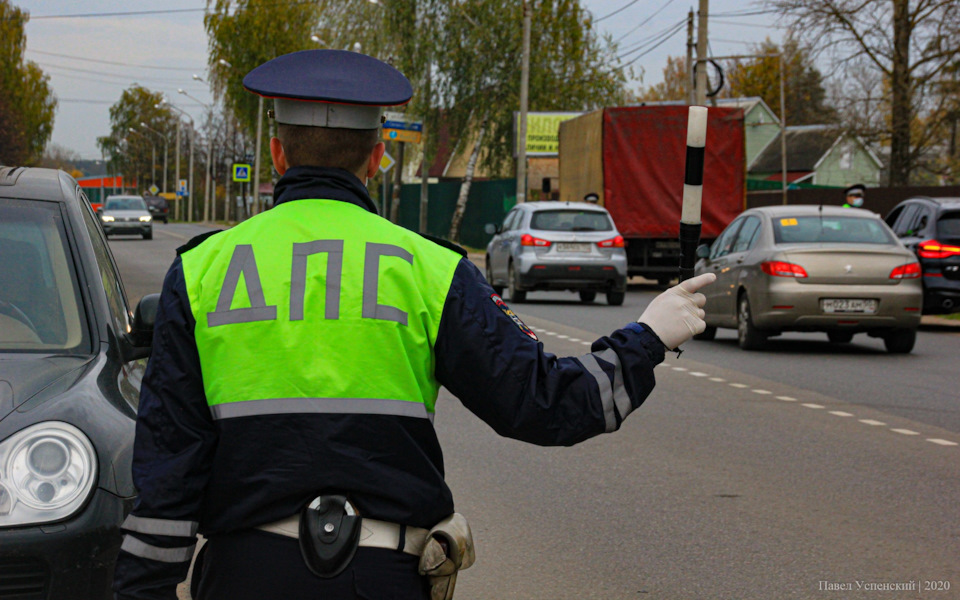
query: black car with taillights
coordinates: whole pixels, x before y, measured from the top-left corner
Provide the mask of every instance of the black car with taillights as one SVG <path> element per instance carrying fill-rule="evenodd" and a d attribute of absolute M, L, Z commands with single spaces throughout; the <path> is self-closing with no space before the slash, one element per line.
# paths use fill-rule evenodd
<path fill-rule="evenodd" d="M 147 296 L 131 314 L 117 269 L 98 220 L 78 184 L 68 174 L 52 169 L 0 167 L 0 600 L 50 600 L 64 598 L 111 598 L 113 566 L 121 542 L 120 525 L 135 501 L 131 462 L 139 389 L 152 336 L 152 323 L 158 296 Z"/>
<path fill-rule="evenodd" d="M 901 202 L 886 216 L 885 221 L 908 249 L 917 254 L 922 270 L 922 278 L 924 294 L 923 314 L 944 314 L 960 312 L 960 198 L 944 198 L 914 197 Z"/>

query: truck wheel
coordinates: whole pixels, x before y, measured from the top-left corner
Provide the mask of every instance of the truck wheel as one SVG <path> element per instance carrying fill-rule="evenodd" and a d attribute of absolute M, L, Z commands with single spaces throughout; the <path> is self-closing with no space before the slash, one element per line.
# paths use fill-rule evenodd
<path fill-rule="evenodd" d="M 512 302 L 523 303 L 526 299 L 526 291 L 519 289 L 518 277 L 512 263 L 508 267 L 508 293 Z"/>
<path fill-rule="evenodd" d="M 741 349 L 748 350 L 756 350 L 762 348 L 766 340 L 766 336 L 753 325 L 749 300 L 747 294 L 743 292 L 738 303 L 738 312 L 737 316 L 738 324 L 738 342 Z"/>
<path fill-rule="evenodd" d="M 592 303 L 595 299 L 597 295 L 597 291 L 589 291 L 583 290 L 579 292 L 580 300 L 584 303 Z"/>
<path fill-rule="evenodd" d="M 693 338 L 695 340 L 706 341 L 710 341 L 714 340 L 717 330 L 716 326 L 711 326 L 707 325 L 705 329 L 702 333 L 694 335 Z"/>
<path fill-rule="evenodd" d="M 494 281 L 492 273 L 492 269 L 490 263 L 490 258 L 491 257 L 487 256 L 486 261 L 485 272 L 485 276 L 488 282 L 498 296 L 502 296 L 504 287 L 501 285 L 499 286 L 494 284 Z"/>
<path fill-rule="evenodd" d="M 625 299 L 625 292 L 621 291 L 609 291 L 606 293 L 607 303 L 612 306 L 619 306 L 623 304 Z"/>
<path fill-rule="evenodd" d="M 890 353 L 903 354 L 911 352 L 915 344 L 916 338 L 916 330 L 898 329 L 886 334 L 883 338 L 886 350 Z"/>

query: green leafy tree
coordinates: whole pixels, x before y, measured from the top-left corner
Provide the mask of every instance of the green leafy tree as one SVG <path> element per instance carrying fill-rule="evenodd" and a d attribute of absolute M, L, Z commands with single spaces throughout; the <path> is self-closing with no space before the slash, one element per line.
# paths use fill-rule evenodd
<path fill-rule="evenodd" d="M 686 57 L 678 57 L 668 56 L 666 65 L 663 70 L 663 81 L 639 90 L 637 99 L 641 102 L 682 101 L 687 100 L 688 94 L 687 90 L 689 85 Z"/>
<path fill-rule="evenodd" d="M 111 157 L 111 165 L 115 171 L 136 179 L 142 189 L 155 169 L 158 174 L 157 180 L 162 182 L 162 140 L 141 127 L 141 123 L 145 123 L 151 128 L 167 136 L 174 143 L 178 118 L 169 107 L 163 104 L 163 95 L 138 85 L 134 85 L 122 92 L 121 97 L 109 110 L 111 125 L 110 135 L 97 138 L 98 145 L 104 153 Z M 156 146 L 158 165 L 154 169 L 153 160 L 153 150 Z"/>
<path fill-rule="evenodd" d="M 7 0 L 0 0 L 0 163 L 13 164 L 31 164 L 39 160 L 52 133 L 57 101 L 49 85 L 49 78 L 33 61 L 25 61 L 23 55 L 26 44 L 24 27 L 29 18 L 28 14 L 15 7 Z"/>
<path fill-rule="evenodd" d="M 726 76 L 729 82 L 728 93 L 731 97 L 760 97 L 776 114 L 781 115 L 780 98 L 780 59 L 776 56 L 782 52 L 784 56 L 784 82 L 786 101 L 786 124 L 791 125 L 821 124 L 835 121 L 837 117 L 835 110 L 826 103 L 826 91 L 822 74 L 815 66 L 809 51 L 802 47 L 796 39 L 788 37 L 781 46 L 768 39 L 751 49 L 751 54 L 768 54 L 773 56 L 734 62 L 726 68 Z"/>

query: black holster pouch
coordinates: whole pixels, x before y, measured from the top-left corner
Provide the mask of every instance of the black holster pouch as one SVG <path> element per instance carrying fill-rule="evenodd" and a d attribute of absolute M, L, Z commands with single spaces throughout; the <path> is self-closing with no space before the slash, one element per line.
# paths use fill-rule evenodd
<path fill-rule="evenodd" d="M 360 540 L 361 526 L 361 517 L 345 497 L 336 495 L 324 495 L 316 498 L 301 510 L 299 526 L 299 542 L 302 556 L 309 570 L 321 578 L 332 578 L 337 576 L 348 566 L 355 554 Z"/>

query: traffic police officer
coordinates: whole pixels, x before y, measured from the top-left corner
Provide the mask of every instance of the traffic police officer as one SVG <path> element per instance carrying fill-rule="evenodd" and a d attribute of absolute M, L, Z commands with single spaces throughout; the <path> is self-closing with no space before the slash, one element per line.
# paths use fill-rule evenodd
<path fill-rule="evenodd" d="M 864 198 L 865 186 L 861 184 L 856 184 L 849 187 L 844 190 L 845 200 L 843 207 L 851 207 L 860 208 L 863 206 Z"/>
<path fill-rule="evenodd" d="M 279 174 L 275 207 L 226 231 L 200 236 L 181 248 L 164 281 L 156 320 L 152 355 L 142 385 L 133 467 L 139 499 L 123 526 L 125 533 L 115 573 L 116 598 L 175 599 L 177 583 L 186 578 L 199 532 L 208 539 L 192 577 L 200 599 L 427 598 L 426 547 L 441 548 L 427 532 L 455 511 L 433 422 L 439 387 L 444 386 L 499 434 L 540 445 L 571 445 L 617 428 L 654 388 L 654 369 L 665 353 L 704 329 L 701 286 L 713 280 L 712 274 L 693 279 L 656 297 L 638 321 L 594 342 L 591 354 L 563 359 L 545 352 L 535 333 L 506 306 L 460 249 L 419 236 L 378 216 L 364 183 L 376 173 L 385 147 L 378 137 L 381 107 L 405 104 L 413 94 L 408 79 L 388 65 L 359 53 L 314 49 L 281 56 L 253 70 L 243 81 L 247 90 L 274 99 L 278 131 L 269 148 Z M 465 566 L 470 560 L 459 536 L 440 536 Z"/>

